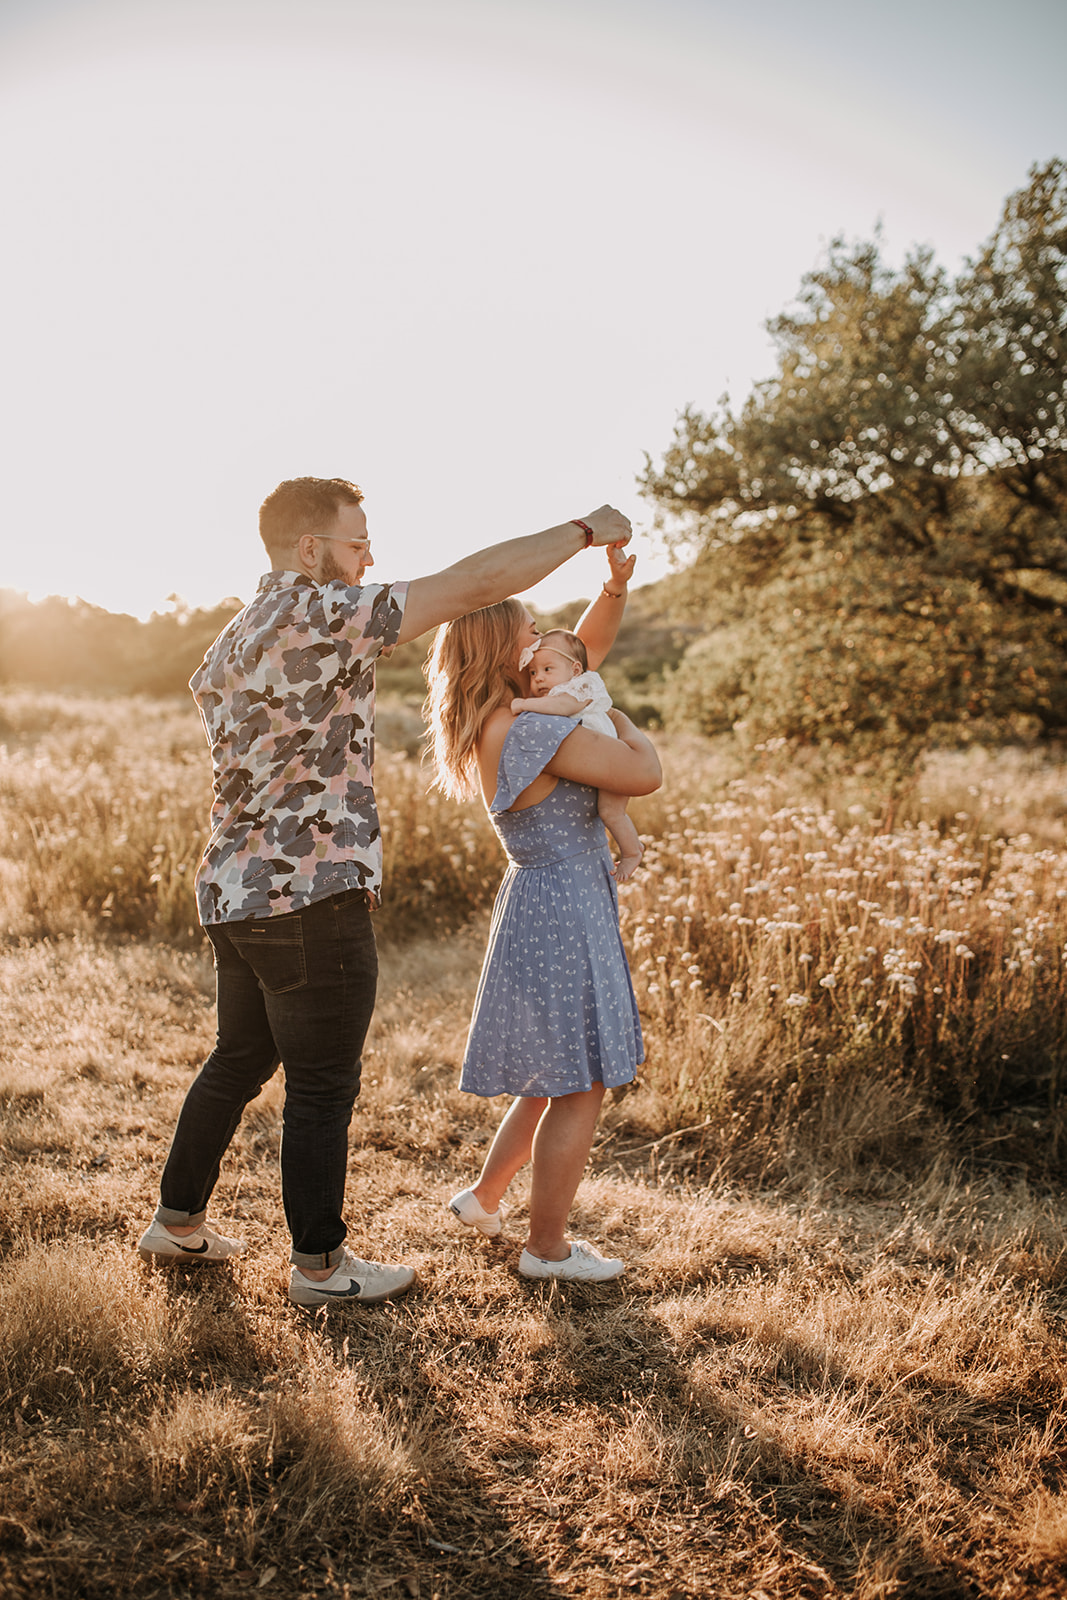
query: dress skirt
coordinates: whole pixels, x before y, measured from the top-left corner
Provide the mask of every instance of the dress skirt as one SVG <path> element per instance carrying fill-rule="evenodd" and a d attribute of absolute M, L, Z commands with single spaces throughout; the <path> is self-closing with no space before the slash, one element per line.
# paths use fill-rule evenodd
<path fill-rule="evenodd" d="M 644 1056 L 640 1022 L 619 926 L 617 893 L 605 832 L 596 810 L 597 790 L 561 779 L 541 804 L 518 812 L 507 809 L 541 771 L 576 725 L 576 719 L 525 712 L 517 718 L 506 739 L 490 816 L 509 856 L 509 867 L 497 896 L 463 1064 L 460 1088 L 479 1095 L 556 1096 L 585 1091 L 598 1082 L 612 1088 L 631 1081 Z"/>

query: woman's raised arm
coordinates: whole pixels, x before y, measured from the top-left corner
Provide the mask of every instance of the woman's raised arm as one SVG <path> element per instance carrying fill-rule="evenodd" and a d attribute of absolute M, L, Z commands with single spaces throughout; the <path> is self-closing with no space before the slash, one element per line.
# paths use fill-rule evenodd
<path fill-rule="evenodd" d="M 608 545 L 609 578 L 598 595 L 586 609 L 574 630 L 586 646 L 589 668 L 596 671 L 614 643 L 625 610 L 628 582 L 634 570 L 636 556 L 624 554 L 622 545 Z"/>

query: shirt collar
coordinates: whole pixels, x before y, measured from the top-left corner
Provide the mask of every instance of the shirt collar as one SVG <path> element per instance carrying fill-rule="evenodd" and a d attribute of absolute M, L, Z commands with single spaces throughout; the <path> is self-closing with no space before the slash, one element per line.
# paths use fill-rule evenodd
<path fill-rule="evenodd" d="M 299 571 L 287 569 L 276 569 L 267 573 L 260 578 L 258 585 L 257 592 L 261 593 L 274 588 L 299 586 L 318 587 L 307 575 Z"/>

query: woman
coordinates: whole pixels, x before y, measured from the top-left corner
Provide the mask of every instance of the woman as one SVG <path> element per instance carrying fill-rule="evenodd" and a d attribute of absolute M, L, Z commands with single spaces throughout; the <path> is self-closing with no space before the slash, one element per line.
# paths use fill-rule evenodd
<path fill-rule="evenodd" d="M 518 1265 L 524 1277 L 606 1281 L 624 1271 L 624 1261 L 605 1258 L 584 1241 L 566 1239 L 566 1220 L 584 1169 L 605 1089 L 631 1081 L 643 1055 L 639 1019 L 621 939 L 612 860 L 597 812 L 598 788 L 630 796 L 652 793 L 662 779 L 653 745 L 623 713 L 612 711 L 618 739 L 583 728 L 570 718 L 527 712 L 512 716 L 510 700 L 527 693 L 518 658 L 538 638 L 531 615 L 514 598 L 460 618 L 438 630 L 427 671 L 431 747 L 438 787 L 456 798 L 481 792 L 510 863 L 498 895 L 465 1056 L 460 1087 L 482 1096 L 510 1093 L 515 1097 L 499 1128 L 476 1185 L 454 1197 L 450 1207 L 462 1222 L 491 1237 L 501 1232 L 500 1202 L 511 1178 L 533 1157 L 529 1234 Z M 594 668 L 615 635 L 623 594 L 606 589 L 579 624 Z"/>

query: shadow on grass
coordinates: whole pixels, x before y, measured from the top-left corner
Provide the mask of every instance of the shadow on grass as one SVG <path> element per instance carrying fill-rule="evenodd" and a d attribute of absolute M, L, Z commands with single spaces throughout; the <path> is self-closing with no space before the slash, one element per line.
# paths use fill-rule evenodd
<path fill-rule="evenodd" d="M 898 1422 L 892 1445 L 922 1467 L 926 1489 L 943 1488 L 946 1510 L 941 1531 L 923 1534 L 905 1483 L 888 1482 L 876 1458 L 861 1471 L 854 1460 L 820 1462 L 800 1446 L 791 1447 L 765 1420 L 784 1390 L 803 1387 L 876 1406 L 885 1391 L 856 1376 L 845 1364 L 827 1360 L 816 1339 L 781 1339 L 774 1375 L 761 1374 L 755 1398 L 730 1385 L 728 1359 L 708 1378 L 695 1378 L 666 1337 L 664 1323 L 635 1298 L 607 1307 L 591 1304 L 583 1291 L 557 1286 L 546 1298 L 546 1314 L 556 1325 L 555 1353 L 571 1364 L 575 1397 L 604 1409 L 606 1437 L 642 1413 L 667 1445 L 659 1490 L 688 1496 L 688 1503 L 711 1513 L 727 1505 L 740 1512 L 750 1503 L 775 1533 L 779 1561 L 855 1593 L 855 1585 L 882 1568 L 882 1581 L 909 1597 L 978 1597 L 1009 1576 L 1026 1579 L 1019 1565 L 1009 1572 L 982 1540 L 974 1519 L 977 1509 L 999 1510 L 1002 1536 L 1004 1501 L 982 1477 L 974 1451 L 978 1440 L 1015 1437 L 1022 1422 L 1044 1429 L 1059 1401 L 1050 1395 L 1047 1405 L 1017 1394 L 984 1404 L 959 1385 L 906 1380 L 909 1415 Z M 718 1331 L 712 1322 L 689 1339 L 688 1352 L 727 1356 L 741 1336 Z M 1039 1586 L 1044 1578 L 1038 1563 L 1028 1573 Z M 891 1494 L 896 1502 L 892 1511 L 882 1508 Z M 714 1562 L 702 1576 L 714 1577 Z"/>
<path fill-rule="evenodd" d="M 130 1372 L 109 1418 L 70 1417 L 62 1438 L 44 1393 L 6 1453 L 5 1475 L 13 1488 L 21 1466 L 32 1474 L 0 1511 L 0 1594 L 7 1600 L 43 1600 L 64 1592 L 91 1600 L 144 1597 L 343 1594 L 474 1600 L 643 1594 L 680 1600 L 754 1592 L 815 1597 L 882 1590 L 929 1599 L 988 1595 L 1006 1580 L 1003 1507 L 997 1546 L 979 1532 L 981 1512 L 999 1509 L 981 1444 L 1052 1420 L 1057 1397 L 1017 1386 L 992 1402 L 917 1371 L 876 1384 L 831 1357 L 816 1330 L 766 1340 L 756 1362 L 748 1333 L 730 1324 L 728 1296 L 751 1276 L 751 1263 L 680 1279 L 671 1291 L 700 1307 L 673 1333 L 660 1301 L 611 1285 L 528 1284 L 504 1268 L 506 1252 L 485 1248 L 491 1273 L 464 1278 L 459 1256 L 439 1283 L 386 1306 L 302 1312 L 248 1292 L 228 1269 L 166 1273 L 166 1297 L 186 1335 L 185 1367 L 157 1373 L 154 1397 L 140 1397 Z M 231 1397 L 271 1443 L 247 1454 L 247 1471 L 220 1455 L 199 1473 L 175 1451 L 163 1476 L 120 1470 L 123 1428 L 134 1434 L 152 1407 Z M 874 1415 L 890 1428 L 893 1461 L 789 1433 L 807 1395 L 834 1400 L 846 1415 Z M 355 1450 L 355 1474 L 340 1486 L 293 1418 L 315 1402 L 317 1382 L 339 1407 L 321 1413 Z M 43 1498 L 49 1465 L 63 1451 L 84 1453 L 89 1502 Z M 358 1506 L 361 1432 L 395 1447 L 395 1483 L 366 1478 L 364 1505 Z M 1037 1567 L 1019 1576 L 1015 1594 L 1041 1593 Z"/>

